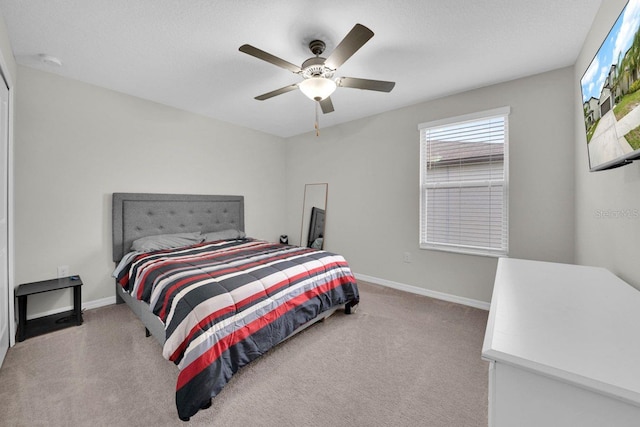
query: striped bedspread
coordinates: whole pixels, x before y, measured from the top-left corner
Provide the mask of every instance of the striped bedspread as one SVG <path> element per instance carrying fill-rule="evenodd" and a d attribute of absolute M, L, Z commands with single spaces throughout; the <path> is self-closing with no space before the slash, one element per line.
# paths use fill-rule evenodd
<path fill-rule="evenodd" d="M 179 417 L 185 420 L 207 405 L 239 368 L 260 356 L 287 337 L 297 328 L 333 306 L 347 303 L 358 304 L 358 291 L 356 282 L 344 258 L 338 255 L 314 249 L 277 244 L 251 239 L 240 239 L 203 243 L 192 246 L 137 255 L 119 275 L 118 282 L 135 297 L 149 303 L 152 311 L 165 323 L 166 339 L 163 350 L 163 356 L 177 364 L 180 371 L 176 388 L 176 401 Z"/>

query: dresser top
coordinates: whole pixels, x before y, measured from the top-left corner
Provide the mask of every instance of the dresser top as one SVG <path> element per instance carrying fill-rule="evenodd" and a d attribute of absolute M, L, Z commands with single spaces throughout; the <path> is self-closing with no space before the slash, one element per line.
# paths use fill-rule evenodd
<path fill-rule="evenodd" d="M 500 362 L 538 373 L 621 399 L 640 406 L 640 292 L 604 268 L 505 258 L 501 258 L 498 263 L 489 317 L 481 356 L 487 360 Z"/>

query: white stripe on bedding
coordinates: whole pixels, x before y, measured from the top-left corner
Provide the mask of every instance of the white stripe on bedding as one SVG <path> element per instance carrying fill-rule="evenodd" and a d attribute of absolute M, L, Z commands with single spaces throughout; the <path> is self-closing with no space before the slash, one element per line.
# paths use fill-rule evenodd
<path fill-rule="evenodd" d="M 221 299 L 216 296 L 200 303 L 197 307 L 206 306 L 208 311 L 204 317 L 219 310 L 262 292 L 267 288 L 305 271 L 300 265 L 295 265 L 282 271 L 277 271 L 272 274 L 261 279 L 257 279 L 225 294 L 231 298 Z M 181 323 L 175 329 L 165 343 L 165 349 L 170 345 L 169 355 L 173 354 L 184 338 L 185 334 L 187 334 L 198 324 L 202 317 L 194 318 L 191 314 L 183 319 Z M 172 302 L 171 310 L 165 322 L 166 325 L 170 324 L 174 314 L 177 302 L 189 292 L 197 288 L 222 279 L 210 279 L 196 283 L 181 290 L 174 298 Z M 174 341 L 174 345 L 169 343 Z M 228 275 L 224 277 L 229 277 L 232 275 Z"/>
<path fill-rule="evenodd" d="M 158 256 L 158 258 L 152 259 L 143 259 L 133 264 L 142 263 L 143 267 L 138 269 L 134 280 L 134 284 L 130 292 L 133 295 L 137 298 L 138 289 L 142 285 L 141 281 L 147 268 L 155 266 L 159 263 L 163 263 L 189 260 L 191 258 L 197 259 L 202 256 L 202 253 L 194 254 L 191 253 L 194 248 L 190 246 L 180 249 L 176 249 L 166 256 Z M 249 242 L 224 249 L 218 249 L 218 253 L 220 254 L 224 253 L 229 254 L 239 250 L 258 245 L 260 241 L 247 241 Z M 202 248 L 224 246 L 228 241 L 211 242 L 201 247 Z M 152 290 L 157 286 L 154 283 Z M 182 256 L 176 256 L 176 255 L 185 254 Z M 151 303 L 150 307 L 154 307 Z"/>
<path fill-rule="evenodd" d="M 244 258 L 222 265 L 217 265 L 210 268 L 205 268 L 201 270 L 204 272 L 212 272 L 221 268 L 227 268 L 246 265 L 245 264 L 258 261 L 262 259 L 274 256 L 274 253 L 256 255 L 251 258 Z M 240 269 L 215 278 L 215 282 L 221 282 L 227 279 L 235 276 L 247 274 L 253 271 L 261 269 L 267 266 L 271 266 L 284 260 L 279 259 L 268 263 L 258 265 L 250 269 Z M 189 291 L 198 287 L 201 283 L 194 283 L 194 284 L 182 290 L 174 298 L 171 306 L 164 323 L 169 324 L 172 320 L 178 300 Z M 154 292 L 151 298 L 152 303 L 151 306 L 154 307 L 160 294 L 165 286 L 154 286 Z M 300 273 L 309 271 L 301 265 L 295 265 L 286 270 L 293 272 L 299 267 L 301 271 L 296 271 L 294 275 Z M 296 259 L 305 255 L 297 255 L 287 259 Z M 299 248 L 293 248 L 293 250 L 282 251 L 281 253 L 291 252 Z M 210 278 L 202 282 L 211 283 Z M 170 277 L 165 280 L 170 280 Z"/>
<path fill-rule="evenodd" d="M 193 339 L 185 350 L 183 358 L 178 365 L 179 370 L 188 365 L 202 354 L 202 350 L 206 351 L 212 347 L 210 341 L 215 343 L 244 326 L 274 310 L 287 301 L 315 287 L 317 281 L 315 277 L 300 282 L 293 286 L 286 288 L 269 298 L 219 322 L 199 336 Z M 194 314 L 202 310 L 203 313 L 211 312 L 207 306 L 208 302 L 204 301 L 187 317 L 188 321 L 182 323 L 166 341 L 163 350 L 163 356 L 168 359 L 182 342 L 186 334 L 198 323 L 198 319 L 194 319 Z M 323 278 L 332 275 L 330 272 L 319 276 Z M 220 335 L 221 330 L 228 333 Z"/>
<path fill-rule="evenodd" d="M 142 252 L 133 251 L 126 254 L 125 254 L 112 274 L 112 277 L 117 278 L 120 273 L 127 267 L 131 259 L 136 256 L 142 253 Z"/>

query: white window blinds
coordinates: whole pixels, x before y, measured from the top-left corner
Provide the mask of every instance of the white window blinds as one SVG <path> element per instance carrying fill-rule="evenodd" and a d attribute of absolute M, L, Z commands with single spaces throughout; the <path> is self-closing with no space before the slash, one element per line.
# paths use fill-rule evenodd
<path fill-rule="evenodd" d="M 508 121 L 509 107 L 498 109 L 419 125 L 421 150 L 420 248 L 437 249 L 485 255 L 502 256 L 508 253 L 508 196 L 507 175 Z"/>

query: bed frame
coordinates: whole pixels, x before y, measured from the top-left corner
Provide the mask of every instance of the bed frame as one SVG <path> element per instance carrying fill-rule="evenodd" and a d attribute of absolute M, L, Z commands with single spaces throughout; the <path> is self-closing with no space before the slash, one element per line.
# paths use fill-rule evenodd
<path fill-rule="evenodd" d="M 144 236 L 196 231 L 209 232 L 233 229 L 244 231 L 244 196 L 131 193 L 113 193 L 112 201 L 113 241 L 113 261 L 118 263 L 129 250 L 133 241 Z M 116 303 L 126 303 L 145 325 L 147 337 L 152 334 L 162 346 L 165 341 L 165 332 L 163 323 L 150 309 L 147 303 L 137 300 L 116 283 Z M 287 339 L 314 323 L 331 315 L 340 307 L 336 307 L 322 313 L 317 317 L 294 331 Z M 346 314 L 352 313 L 352 307 L 348 304 L 344 306 Z"/>

